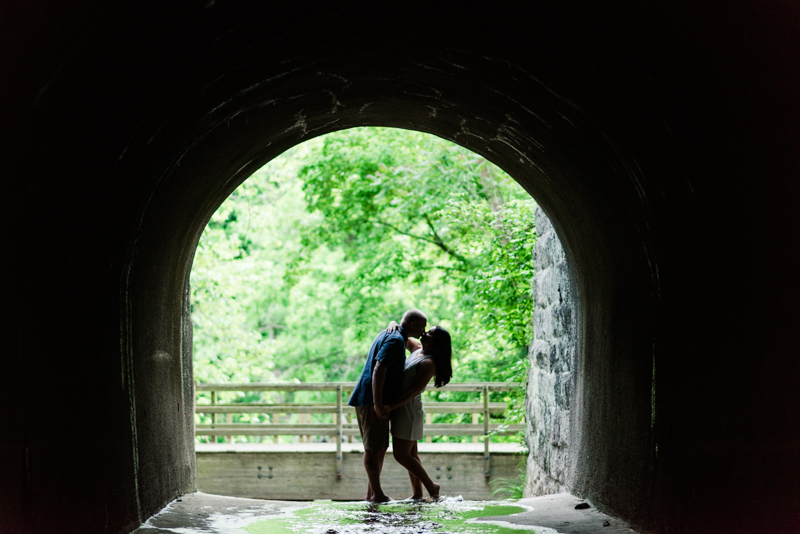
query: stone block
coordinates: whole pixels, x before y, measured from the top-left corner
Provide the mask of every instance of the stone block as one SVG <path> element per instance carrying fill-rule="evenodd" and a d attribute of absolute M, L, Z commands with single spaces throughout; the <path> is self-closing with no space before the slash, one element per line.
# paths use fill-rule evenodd
<path fill-rule="evenodd" d="M 550 422 L 551 422 L 548 434 L 549 441 L 549 445 L 556 447 L 558 447 L 561 442 L 561 434 L 560 436 L 561 429 L 560 427 L 561 423 L 561 419 L 558 415 L 558 410 L 551 410 L 550 414 Z"/>
<path fill-rule="evenodd" d="M 560 244 L 555 234 L 551 232 L 543 235 L 537 238 L 537 242 L 534 248 L 535 253 L 534 258 L 534 267 L 538 270 L 545 270 L 550 268 L 557 263 L 560 256 L 559 252 Z"/>
<path fill-rule="evenodd" d="M 541 277 L 538 281 L 539 285 L 540 298 L 543 305 L 549 307 L 563 303 L 563 293 L 561 289 L 562 281 L 558 276 L 558 272 L 554 269 L 548 269 Z"/>
<path fill-rule="evenodd" d="M 529 454 L 528 461 L 525 493 L 523 494 L 527 497 L 560 493 L 567 491 L 567 487 L 560 481 L 553 478 L 537 463 L 537 459 Z"/>
<path fill-rule="evenodd" d="M 536 228 L 537 236 L 540 236 L 551 230 L 554 231 L 552 223 L 541 208 L 537 206 L 534 213 Z"/>
<path fill-rule="evenodd" d="M 545 341 L 549 341 L 553 339 L 554 325 L 554 318 L 552 313 L 546 309 L 536 309 L 534 312 L 534 319 L 533 323 L 534 327 L 534 337 L 539 340 Z"/>
<path fill-rule="evenodd" d="M 562 367 L 558 370 L 554 370 L 554 372 L 571 372 L 575 369 L 576 347 L 574 338 L 565 338 L 556 343 L 559 354 L 559 361 Z"/>
<path fill-rule="evenodd" d="M 537 270 L 534 276 L 533 284 L 536 289 L 536 294 L 535 307 L 538 309 L 546 309 L 555 301 L 553 296 L 557 297 L 557 291 L 554 293 L 552 286 L 552 270 L 548 269 L 543 269 L 541 270 Z"/>
<path fill-rule="evenodd" d="M 539 392 L 539 396 L 543 403 L 548 406 L 551 406 L 555 404 L 555 397 L 553 393 L 555 386 L 555 375 L 549 372 L 541 371 L 535 376 L 538 382 Z"/>
<path fill-rule="evenodd" d="M 550 367 L 550 371 L 554 373 L 570 372 L 572 365 L 569 359 L 572 352 L 571 340 L 567 338 L 561 338 L 554 341 L 552 344 L 555 349 L 555 357 L 551 360 Z"/>
<path fill-rule="evenodd" d="M 559 304 L 555 304 L 552 309 L 553 320 L 552 324 L 553 332 L 552 334 L 554 338 L 570 337 L 574 331 L 573 324 L 573 307 L 567 300 Z"/>
<path fill-rule="evenodd" d="M 552 269 L 558 279 L 562 281 L 562 293 L 564 300 L 568 302 L 574 307 L 574 299 L 573 290 L 571 282 L 571 276 L 568 264 L 565 257 L 562 256 Z"/>
<path fill-rule="evenodd" d="M 556 347 L 550 343 L 544 341 L 536 340 L 531 347 L 531 363 L 539 369 L 548 370 L 551 368 L 552 354 L 556 352 Z"/>
<path fill-rule="evenodd" d="M 570 408 L 570 404 L 572 392 L 572 373 L 562 373 L 554 375 L 554 397 L 555 405 L 562 409 L 568 410 Z"/>
<path fill-rule="evenodd" d="M 550 371 L 555 373 L 562 372 L 561 369 L 563 366 L 563 346 L 570 341 L 569 340 L 557 339 L 551 343 L 552 349 L 550 353 Z"/>

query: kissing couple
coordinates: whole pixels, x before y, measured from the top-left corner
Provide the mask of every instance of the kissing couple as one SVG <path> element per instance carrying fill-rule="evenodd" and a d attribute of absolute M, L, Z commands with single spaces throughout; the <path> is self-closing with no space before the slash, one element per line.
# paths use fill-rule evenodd
<path fill-rule="evenodd" d="M 418 454 L 417 443 L 423 436 L 424 413 L 420 396 L 432 377 L 436 388 L 447 384 L 452 376 L 450 334 L 439 325 L 426 331 L 427 317 L 421 310 L 409 309 L 403 316 L 399 325 L 391 320 L 387 329 L 379 333 L 372 344 L 362 373 L 348 403 L 355 408 L 364 448 L 364 466 L 369 481 L 366 497 L 367 501 L 380 503 L 392 500 L 381 488 L 380 476 L 391 433 L 394 459 L 407 469 L 412 489 L 411 499 L 422 500 L 424 486 L 433 500 L 438 499 L 440 486 L 432 481 L 423 467 Z M 405 349 L 412 353 L 406 360 Z"/>

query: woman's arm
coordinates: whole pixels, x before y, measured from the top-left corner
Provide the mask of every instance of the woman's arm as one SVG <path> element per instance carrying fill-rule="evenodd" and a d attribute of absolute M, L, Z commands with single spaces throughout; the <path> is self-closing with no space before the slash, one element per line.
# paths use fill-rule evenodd
<path fill-rule="evenodd" d="M 422 348 L 421 343 L 417 340 L 409 337 L 407 340 L 406 344 L 406 348 L 412 353 Z"/>
<path fill-rule="evenodd" d="M 435 373 L 435 365 L 433 361 L 428 358 L 417 364 L 417 370 L 415 380 L 410 389 L 394 403 L 385 407 L 387 411 L 393 410 L 409 402 L 423 391 Z"/>
<path fill-rule="evenodd" d="M 415 351 L 421 348 L 421 343 L 417 340 L 412 338 L 408 338 L 406 345 L 406 349 L 413 353 Z M 386 329 L 387 332 L 392 333 L 398 329 L 399 325 L 396 321 L 390 321 Z"/>

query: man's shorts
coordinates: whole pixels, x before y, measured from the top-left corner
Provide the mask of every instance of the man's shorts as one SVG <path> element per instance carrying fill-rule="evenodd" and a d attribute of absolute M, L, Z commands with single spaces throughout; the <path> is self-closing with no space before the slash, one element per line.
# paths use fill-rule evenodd
<path fill-rule="evenodd" d="M 388 449 L 389 445 L 389 419 L 380 419 L 375 412 L 373 404 L 365 406 L 356 406 L 355 410 L 364 448 L 365 450 L 374 451 L 382 451 Z"/>

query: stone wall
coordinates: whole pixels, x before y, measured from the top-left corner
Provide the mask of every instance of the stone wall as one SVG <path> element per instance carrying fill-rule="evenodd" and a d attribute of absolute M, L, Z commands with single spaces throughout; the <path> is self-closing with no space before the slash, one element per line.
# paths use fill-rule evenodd
<path fill-rule="evenodd" d="M 526 409 L 529 424 L 526 439 L 529 450 L 525 496 L 533 496 L 568 491 L 570 427 L 570 411 L 574 388 L 573 372 L 576 353 L 575 305 L 565 253 L 550 221 L 541 209 L 536 209 L 536 228 L 538 236 L 533 253 L 535 272 L 533 284 L 534 306 L 534 338 L 529 351 L 531 364 Z"/>

